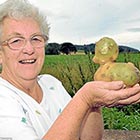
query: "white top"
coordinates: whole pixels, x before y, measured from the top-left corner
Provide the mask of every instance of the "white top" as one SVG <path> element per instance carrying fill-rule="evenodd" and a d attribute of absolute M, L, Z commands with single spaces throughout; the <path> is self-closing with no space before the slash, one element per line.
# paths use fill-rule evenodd
<path fill-rule="evenodd" d="M 34 100 L 34 99 L 24 92 L 18 89 L 11 84 L 7 81 L 1 78 L 0 79 L 0 139 L 11 140 L 41 140 L 41 139 L 45 134 L 55 120 L 69 101 L 70 101 L 71 97 L 70 96 L 66 91 L 59 80 L 50 75 L 42 75 L 38 76 L 38 82 L 42 89 L 43 93 L 43 98 L 40 104 Z"/>

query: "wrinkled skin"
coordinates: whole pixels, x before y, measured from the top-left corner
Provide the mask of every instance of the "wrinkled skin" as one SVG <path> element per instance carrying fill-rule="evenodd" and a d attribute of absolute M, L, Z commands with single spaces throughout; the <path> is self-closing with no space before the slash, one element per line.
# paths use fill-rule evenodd
<path fill-rule="evenodd" d="M 93 59 L 94 62 L 100 64 L 100 66 L 99 68 L 94 75 L 94 80 L 99 81 L 123 81 L 126 86 L 129 87 L 133 86 L 138 83 L 140 83 L 140 71 L 135 67 L 133 63 L 116 63 L 114 62 L 116 59 L 118 55 L 118 46 L 114 40 L 110 38 L 106 37 L 105 37 L 101 39 L 96 43 L 95 50 L 95 55 Z"/>

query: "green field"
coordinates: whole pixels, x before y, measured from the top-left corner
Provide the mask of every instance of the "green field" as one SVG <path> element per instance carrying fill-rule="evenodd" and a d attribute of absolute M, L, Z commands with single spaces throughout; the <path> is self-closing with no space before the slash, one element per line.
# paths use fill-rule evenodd
<path fill-rule="evenodd" d="M 93 55 L 86 55 L 82 54 L 84 55 L 48 55 L 46 56 L 44 65 L 42 70 L 41 73 L 48 73 L 53 75 L 59 79 L 61 80 L 65 87 L 72 96 L 85 82 L 87 82 L 93 80 L 93 77 L 95 72 L 99 66 L 92 61 Z M 122 55 L 121 53 L 116 61 L 123 62 L 130 62 L 134 63 L 136 67 L 140 69 L 140 54 L 137 53 L 133 54 L 132 53 L 128 54 L 122 53 Z"/>
<path fill-rule="evenodd" d="M 46 73 L 51 74 L 58 78 L 58 79 L 62 81 L 62 83 L 71 96 L 73 96 L 80 87 L 85 83 L 93 80 L 94 73 L 97 69 L 100 66 L 92 62 L 93 55 L 86 55 L 82 54 L 84 55 L 48 55 L 46 56 L 44 65 L 42 70 L 41 73 Z M 103 111 L 104 120 L 105 128 L 108 129 L 114 129 L 133 130 L 140 130 L 140 123 L 139 125 L 140 119 L 140 106 L 138 105 L 131 105 L 126 107 L 120 108 L 104 108 Z M 119 54 L 119 56 L 117 60 L 119 62 L 132 62 L 134 63 L 136 67 L 140 69 L 140 54 L 138 53 L 134 54 L 130 53 L 121 53 L 123 54 Z"/>

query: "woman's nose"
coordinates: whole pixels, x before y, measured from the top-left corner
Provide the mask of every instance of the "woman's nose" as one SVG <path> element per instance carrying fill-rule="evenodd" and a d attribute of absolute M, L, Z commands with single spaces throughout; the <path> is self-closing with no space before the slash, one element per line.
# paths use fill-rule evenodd
<path fill-rule="evenodd" d="M 25 45 L 23 49 L 23 52 L 31 55 L 32 54 L 34 53 L 35 49 L 34 47 L 29 40 L 27 40 Z"/>

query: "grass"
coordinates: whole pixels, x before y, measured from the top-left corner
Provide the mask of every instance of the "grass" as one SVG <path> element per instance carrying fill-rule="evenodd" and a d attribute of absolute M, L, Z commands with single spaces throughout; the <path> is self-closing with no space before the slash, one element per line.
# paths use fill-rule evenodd
<path fill-rule="evenodd" d="M 61 80 L 67 90 L 70 94 L 70 95 L 74 95 L 77 90 L 86 82 L 93 80 L 93 77 L 95 72 L 99 66 L 99 65 L 93 63 L 92 59 L 93 57 L 93 55 L 49 55 L 47 56 L 46 57 L 45 62 L 42 70 L 41 73 L 48 73 L 53 75 L 59 79 L 60 80 Z M 140 70 L 140 56 L 138 53 L 134 54 L 127 54 L 121 53 L 123 54 L 120 54 L 117 60 L 119 62 L 130 62 L 134 63 Z"/>
<path fill-rule="evenodd" d="M 48 73 L 53 75 L 58 78 L 62 82 L 64 86 L 71 96 L 73 96 L 80 87 L 85 83 L 93 80 L 93 77 L 95 72 L 99 66 L 99 65 L 93 63 L 92 61 L 93 55 L 83 55 L 79 54 L 81 55 L 50 55 L 46 56 L 44 65 L 42 70 L 41 73 Z M 140 108 L 139 104 L 137 105 L 131 105 L 126 107 L 118 108 L 105 108 L 103 109 L 103 113 L 105 128 L 108 129 L 113 129 L 132 130 L 140 130 L 140 123 L 139 125 L 140 117 Z M 117 62 L 130 62 L 134 63 L 137 68 L 140 69 L 140 56 L 137 52 L 136 54 L 130 53 L 124 54 L 126 53 L 119 54 L 119 58 L 118 56 Z"/>
<path fill-rule="evenodd" d="M 104 128 L 107 129 L 114 129 L 129 130 L 140 130 L 140 125 L 139 123 L 140 119 L 140 115 L 138 111 L 136 110 L 133 112 L 131 112 L 131 115 L 125 115 L 127 114 L 123 111 L 119 111 L 119 109 L 114 107 L 115 108 L 104 108 L 103 110 L 104 124 Z"/>
<path fill-rule="evenodd" d="M 47 56 L 46 57 L 45 62 L 42 70 L 41 73 L 48 73 L 53 75 L 59 79 L 60 80 L 61 80 L 68 92 L 73 96 L 75 93 L 85 82 L 93 80 L 93 74 L 97 68 L 98 66 L 93 64 L 91 61 L 92 61 L 92 57 L 87 55 L 59 55 L 57 56 L 53 55 L 49 56 L 51 55 Z"/>

